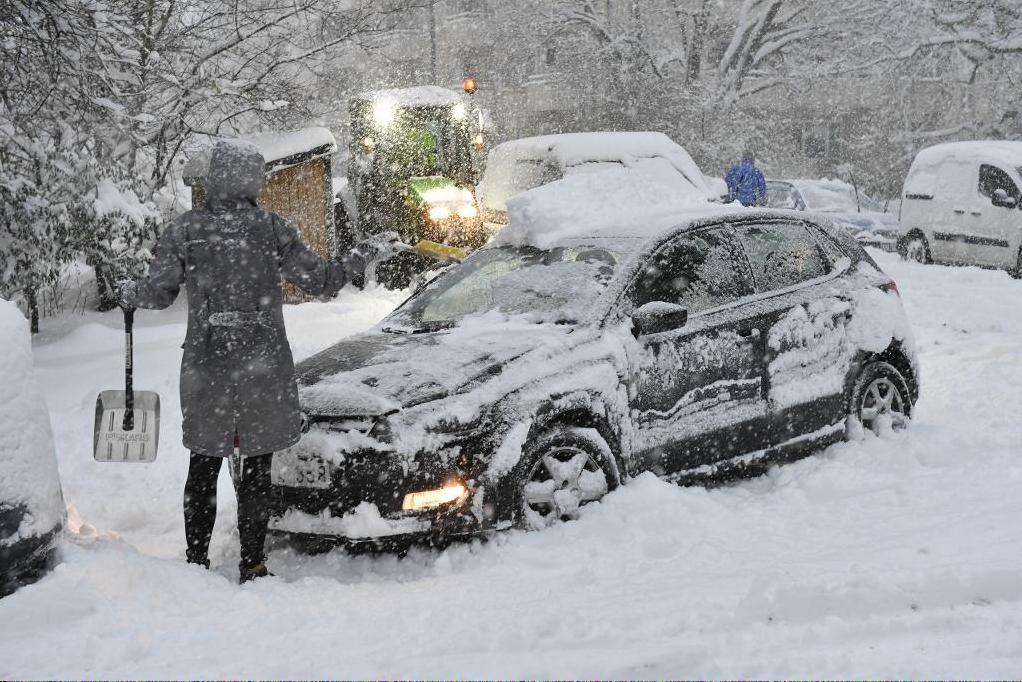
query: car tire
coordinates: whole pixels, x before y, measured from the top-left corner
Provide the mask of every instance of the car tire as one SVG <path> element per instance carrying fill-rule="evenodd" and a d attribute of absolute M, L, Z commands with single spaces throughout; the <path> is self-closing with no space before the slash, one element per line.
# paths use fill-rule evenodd
<path fill-rule="evenodd" d="M 932 258 L 930 248 L 927 240 L 925 236 L 918 232 L 912 232 L 905 238 L 901 251 L 901 255 L 904 260 L 917 262 L 923 264 L 928 264 L 932 263 Z"/>
<path fill-rule="evenodd" d="M 515 505 L 516 526 L 531 530 L 543 529 L 557 522 L 577 518 L 580 507 L 600 499 L 619 485 L 619 476 L 612 452 L 605 440 L 595 428 L 556 427 L 545 434 L 531 445 L 518 466 L 513 479 L 516 483 Z"/>
<path fill-rule="evenodd" d="M 1016 266 L 1014 270 L 1010 270 L 1009 273 L 1013 278 L 1018 279 L 1022 279 L 1022 248 L 1020 248 L 1016 263 Z"/>
<path fill-rule="evenodd" d="M 888 362 L 880 361 L 873 361 L 864 366 L 852 385 L 847 406 L 850 435 L 859 429 L 870 430 L 877 434 L 886 429 L 900 429 L 906 427 L 913 411 L 912 392 L 906 379 L 898 369 Z"/>

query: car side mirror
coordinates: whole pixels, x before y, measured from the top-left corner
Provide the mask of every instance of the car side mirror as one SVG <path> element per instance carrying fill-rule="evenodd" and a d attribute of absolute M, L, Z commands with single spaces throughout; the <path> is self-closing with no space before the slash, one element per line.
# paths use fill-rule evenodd
<path fill-rule="evenodd" d="M 645 304 L 636 309 L 631 315 L 633 323 L 633 334 L 637 337 L 643 335 L 648 335 L 680 328 L 686 325 L 688 314 L 686 307 L 666 302 L 654 301 Z"/>
<path fill-rule="evenodd" d="M 991 202 L 995 207 L 1015 208 L 1018 203 L 1015 197 L 1010 196 L 1007 191 L 1002 188 L 998 188 L 993 191 L 991 198 Z"/>

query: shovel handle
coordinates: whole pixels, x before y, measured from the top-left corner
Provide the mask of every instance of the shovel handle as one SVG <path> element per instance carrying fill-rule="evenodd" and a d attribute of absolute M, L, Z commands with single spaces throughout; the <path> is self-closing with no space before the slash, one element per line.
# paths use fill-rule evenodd
<path fill-rule="evenodd" d="M 124 316 L 125 332 L 125 410 L 122 428 L 126 431 L 131 431 L 134 427 L 133 367 L 133 324 L 134 310 L 126 307 L 123 311 Z"/>

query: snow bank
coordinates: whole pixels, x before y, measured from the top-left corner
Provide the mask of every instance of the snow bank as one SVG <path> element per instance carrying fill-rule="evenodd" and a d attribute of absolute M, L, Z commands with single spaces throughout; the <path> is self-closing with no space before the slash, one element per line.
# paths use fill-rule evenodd
<path fill-rule="evenodd" d="M 25 506 L 28 511 L 16 533 L 9 538 L 0 538 L 0 544 L 10 544 L 23 538 L 46 533 L 62 522 L 64 511 L 48 410 L 36 383 L 27 321 L 13 303 L 0 299 L 0 375 L 0 505 Z"/>
<path fill-rule="evenodd" d="M 700 193 L 679 192 L 678 174 L 668 161 L 661 159 L 648 159 L 640 166 L 573 175 L 518 195 L 508 200 L 509 225 L 496 236 L 494 244 L 532 245 L 542 248 L 549 248 L 568 239 L 586 237 L 629 237 L 648 238 L 702 212 L 706 213 L 722 210 Z"/>

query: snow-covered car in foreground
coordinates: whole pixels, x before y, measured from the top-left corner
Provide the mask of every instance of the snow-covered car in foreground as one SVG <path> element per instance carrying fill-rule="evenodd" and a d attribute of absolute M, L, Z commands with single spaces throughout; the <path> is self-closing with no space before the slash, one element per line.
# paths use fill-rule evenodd
<path fill-rule="evenodd" d="M 489 153 L 485 171 L 477 189 L 477 197 L 483 214 L 484 226 L 492 234 L 507 224 L 507 201 L 514 196 L 572 175 L 625 167 L 654 170 L 664 175 L 665 185 L 673 186 L 673 191 L 688 196 L 698 194 L 710 201 L 716 194 L 706 183 L 706 179 L 686 150 L 662 133 L 656 132 L 588 132 L 546 135 L 509 141 L 496 146 Z"/>
<path fill-rule="evenodd" d="M 309 427 L 298 445 L 274 458 L 273 477 L 279 508 L 272 527 L 281 532 L 379 542 L 388 538 L 459 536 L 516 526 L 534 528 L 577 515 L 579 508 L 645 470 L 680 482 L 759 469 L 764 463 L 804 455 L 860 426 L 879 432 L 905 423 L 919 392 L 911 334 L 894 284 L 851 237 L 790 212 L 708 207 L 699 199 L 657 203 L 665 189 L 646 173 L 610 171 L 603 176 L 575 176 L 530 192 L 510 202 L 511 224 L 490 244 L 420 289 L 373 330 L 344 340 L 299 365 L 299 387 Z"/>
<path fill-rule="evenodd" d="M 767 204 L 769 208 L 816 212 L 821 214 L 850 232 L 863 245 L 876 247 L 891 252 L 895 251 L 900 233 L 898 219 L 894 214 L 885 212 L 880 203 L 852 185 L 838 180 L 829 179 L 819 180 L 774 180 L 767 180 Z"/>
<path fill-rule="evenodd" d="M 0 346 L 4 351 L 0 356 L 0 597 L 7 595 L 22 585 L 37 580 L 56 560 L 56 544 L 64 524 L 66 514 L 60 485 L 48 411 L 35 382 L 27 321 L 12 303 L 0 299 Z"/>
<path fill-rule="evenodd" d="M 1015 277 L 1022 277 L 1022 141 L 971 141 L 937 145 L 919 151 L 905 180 L 900 217 L 903 235 L 898 251 L 906 258 L 917 261 L 975 265 L 1006 270 Z"/>

